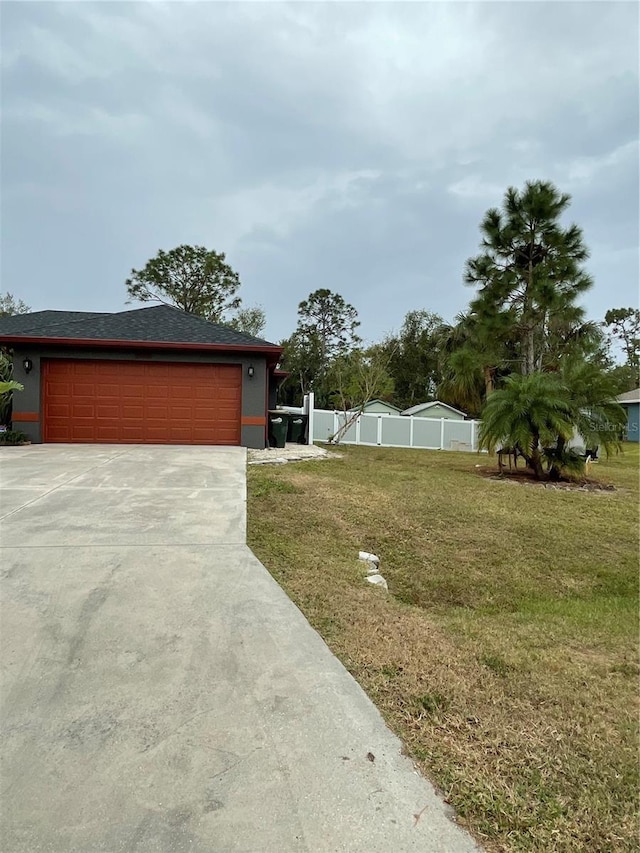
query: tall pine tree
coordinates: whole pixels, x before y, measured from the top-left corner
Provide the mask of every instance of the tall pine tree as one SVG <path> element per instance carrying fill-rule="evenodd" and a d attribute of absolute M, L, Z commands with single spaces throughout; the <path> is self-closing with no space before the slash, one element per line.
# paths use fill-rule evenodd
<path fill-rule="evenodd" d="M 568 336 L 575 336 L 575 330 L 584 323 L 584 312 L 575 302 L 593 283 L 583 266 L 588 256 L 581 229 L 576 225 L 562 226 L 560 219 L 570 205 L 570 195 L 562 193 L 550 182 L 532 181 L 526 183 L 523 192 L 511 187 L 506 192 L 501 210 L 493 208 L 487 212 L 481 224 L 481 254 L 466 261 L 465 282 L 480 288 L 470 307 L 488 338 L 501 334 L 508 327 L 517 346 L 521 372 L 524 376 L 546 368 L 558 345 L 558 330 L 560 325 Z"/>

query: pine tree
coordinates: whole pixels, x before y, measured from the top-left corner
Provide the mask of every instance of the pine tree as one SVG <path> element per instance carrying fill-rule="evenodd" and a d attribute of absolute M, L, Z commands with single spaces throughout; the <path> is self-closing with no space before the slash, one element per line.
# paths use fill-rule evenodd
<path fill-rule="evenodd" d="M 488 339 L 505 328 L 510 328 L 518 350 L 521 371 L 525 376 L 546 368 L 549 357 L 553 355 L 552 339 L 559 322 L 568 330 L 574 330 L 584 324 L 584 312 L 576 303 L 577 298 L 592 286 L 592 280 L 582 267 L 588 256 L 581 229 L 577 225 L 561 226 L 560 219 L 570 205 L 570 195 L 562 193 L 551 182 L 529 181 L 522 192 L 512 187 L 507 190 L 501 210 L 489 209 L 481 225 L 482 238 L 480 255 L 466 262 L 465 281 L 480 288 L 470 307 Z"/>

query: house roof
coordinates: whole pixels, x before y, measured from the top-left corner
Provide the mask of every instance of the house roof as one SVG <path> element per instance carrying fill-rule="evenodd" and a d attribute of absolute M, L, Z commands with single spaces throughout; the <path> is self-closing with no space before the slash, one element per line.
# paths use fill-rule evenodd
<path fill-rule="evenodd" d="M 401 412 L 402 416 L 410 416 L 429 409 L 436 406 L 439 406 L 466 417 L 466 413 L 440 401 L 439 400 L 418 404 L 411 407 Z"/>
<path fill-rule="evenodd" d="M 626 392 L 620 395 L 616 398 L 618 403 L 636 403 L 640 402 L 640 388 L 639 388 Z"/>
<path fill-rule="evenodd" d="M 393 410 L 399 414 L 401 414 L 401 410 L 393 404 L 381 399 L 377 398 L 371 400 L 366 403 L 362 412 L 366 412 L 367 408 L 373 404 L 378 403 L 388 407 Z M 349 410 L 350 412 L 354 412 L 358 409 L 354 408 Z"/>
<path fill-rule="evenodd" d="M 70 343 L 113 345 L 121 344 L 158 345 L 178 345 L 193 348 L 203 348 L 255 350 L 280 352 L 281 348 L 270 342 L 209 321 L 171 306 L 160 305 L 113 313 L 50 311 L 43 311 L 20 315 L 0 317 L 0 343 L 36 342 L 61 344 Z"/>
<path fill-rule="evenodd" d="M 10 316 L 0 316 L 0 328 L 3 333 L 20 333 L 32 329 L 43 328 L 50 324 L 58 322 L 69 322 L 88 318 L 105 316 L 104 312 L 87 312 L 46 310 Z"/>
<path fill-rule="evenodd" d="M 384 405 L 395 410 L 399 413 L 401 412 L 400 408 L 389 402 L 378 398 L 368 401 L 367 406 L 377 403 Z"/>

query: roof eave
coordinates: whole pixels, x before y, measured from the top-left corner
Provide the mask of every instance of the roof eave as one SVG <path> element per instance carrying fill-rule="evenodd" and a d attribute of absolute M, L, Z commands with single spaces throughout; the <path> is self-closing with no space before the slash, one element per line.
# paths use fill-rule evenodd
<path fill-rule="evenodd" d="M 74 346 L 92 348 L 125 348 L 146 350 L 151 349 L 160 349 L 177 351 L 226 352 L 253 354 L 261 354 L 267 356 L 267 360 L 277 362 L 283 351 L 281 347 L 264 345 L 184 342 L 148 341 L 116 339 L 74 338 L 64 338 L 37 336 L 13 335 L 1 335 L 0 344 L 5 344 L 64 346 Z"/>

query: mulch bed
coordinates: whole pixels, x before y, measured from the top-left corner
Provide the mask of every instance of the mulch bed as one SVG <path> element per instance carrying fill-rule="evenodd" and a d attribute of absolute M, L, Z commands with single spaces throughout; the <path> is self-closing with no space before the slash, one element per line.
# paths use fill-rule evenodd
<path fill-rule="evenodd" d="M 562 479 L 558 481 L 552 481 L 548 479 L 537 480 L 529 470 L 524 468 L 518 469 L 505 469 L 501 472 L 497 471 L 495 467 L 481 466 L 476 466 L 477 473 L 486 478 L 495 481 L 549 489 L 575 491 L 602 492 L 609 492 L 616 491 L 616 487 L 610 483 L 606 483 L 587 477 L 583 477 L 577 480 Z"/>

